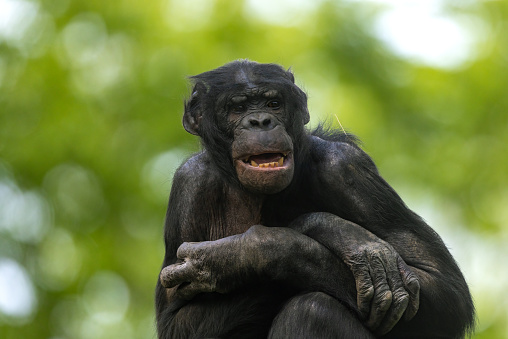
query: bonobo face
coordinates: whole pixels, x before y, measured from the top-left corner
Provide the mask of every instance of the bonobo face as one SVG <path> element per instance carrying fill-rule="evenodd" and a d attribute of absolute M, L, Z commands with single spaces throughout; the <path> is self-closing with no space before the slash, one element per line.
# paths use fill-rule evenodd
<path fill-rule="evenodd" d="M 292 180 L 294 171 L 293 150 L 293 143 L 285 128 L 285 105 L 282 97 L 277 90 L 258 87 L 252 87 L 247 90 L 233 95 L 228 101 L 226 110 L 229 122 L 235 127 L 232 148 L 232 157 L 238 179 L 243 186 L 249 190 L 257 193 L 270 194 L 279 192 L 288 186 Z"/>
<path fill-rule="evenodd" d="M 292 73 L 275 64 L 260 64 L 244 60 L 230 63 L 211 71 L 192 77 L 195 84 L 190 99 L 186 101 L 183 122 L 185 129 L 192 134 L 199 135 L 209 157 L 224 179 L 235 176 L 239 183 L 249 191 L 265 194 L 273 194 L 281 191 L 291 183 L 298 151 L 294 146 L 305 132 L 303 127 L 309 120 L 306 94 L 295 85 Z"/>

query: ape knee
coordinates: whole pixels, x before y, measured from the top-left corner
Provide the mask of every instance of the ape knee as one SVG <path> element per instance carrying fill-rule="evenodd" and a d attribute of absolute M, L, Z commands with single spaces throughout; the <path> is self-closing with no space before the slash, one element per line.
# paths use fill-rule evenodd
<path fill-rule="evenodd" d="M 356 316 L 337 300 L 322 292 L 313 292 L 294 297 L 286 304 L 273 321 L 269 337 L 274 338 L 374 338 L 374 337 L 361 323 Z"/>
<path fill-rule="evenodd" d="M 289 317 L 293 317 L 297 320 L 315 323 L 325 323 L 329 314 L 336 313 L 339 309 L 343 307 L 342 304 L 333 298 L 321 292 L 314 292 L 301 295 L 292 298 L 285 306 L 283 312 Z"/>

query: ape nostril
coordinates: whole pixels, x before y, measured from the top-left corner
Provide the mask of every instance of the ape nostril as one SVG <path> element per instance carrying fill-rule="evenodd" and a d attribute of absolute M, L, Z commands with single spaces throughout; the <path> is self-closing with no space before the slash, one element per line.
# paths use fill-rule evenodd
<path fill-rule="evenodd" d="M 242 120 L 242 124 L 244 128 L 255 130 L 270 130 L 274 128 L 277 124 L 276 119 L 268 114 L 260 113 L 257 113 L 249 115 Z"/>
<path fill-rule="evenodd" d="M 259 121 L 255 119 L 250 119 L 249 122 L 252 126 L 259 126 Z"/>

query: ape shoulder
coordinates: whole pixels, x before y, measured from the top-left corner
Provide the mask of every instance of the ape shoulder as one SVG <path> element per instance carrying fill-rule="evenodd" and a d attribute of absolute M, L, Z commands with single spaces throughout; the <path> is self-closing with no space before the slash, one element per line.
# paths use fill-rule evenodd
<path fill-rule="evenodd" d="M 184 180 L 185 181 L 190 180 L 193 182 L 198 182 L 203 179 L 210 175 L 210 168 L 211 170 L 210 162 L 206 153 L 204 152 L 200 152 L 193 155 L 189 158 L 178 168 L 176 172 L 173 180 L 176 181 Z"/>
<path fill-rule="evenodd" d="M 377 168 L 370 156 L 361 149 L 353 139 L 349 140 L 335 140 L 325 139 L 319 136 L 311 135 L 311 155 L 316 166 L 319 177 L 325 180 L 329 179 L 335 181 L 338 179 L 341 181 L 347 180 L 353 173 L 378 174 Z"/>
<path fill-rule="evenodd" d="M 210 162 L 208 155 L 204 152 L 200 152 L 195 154 L 185 161 L 177 170 L 174 175 L 173 180 L 170 198 L 173 197 L 179 204 L 183 204 L 185 207 L 197 195 L 199 191 L 205 189 L 215 180 L 217 180 L 217 174 Z"/>

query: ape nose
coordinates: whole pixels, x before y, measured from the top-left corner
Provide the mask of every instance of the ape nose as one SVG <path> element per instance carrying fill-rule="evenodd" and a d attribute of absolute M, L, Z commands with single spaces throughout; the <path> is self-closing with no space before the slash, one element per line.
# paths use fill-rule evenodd
<path fill-rule="evenodd" d="M 242 125 L 246 128 L 252 130 L 265 130 L 265 131 L 273 129 L 276 125 L 274 118 L 270 114 L 262 113 L 254 113 L 245 117 Z"/>

